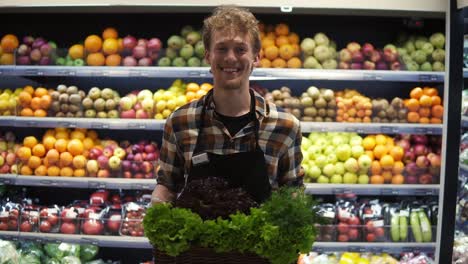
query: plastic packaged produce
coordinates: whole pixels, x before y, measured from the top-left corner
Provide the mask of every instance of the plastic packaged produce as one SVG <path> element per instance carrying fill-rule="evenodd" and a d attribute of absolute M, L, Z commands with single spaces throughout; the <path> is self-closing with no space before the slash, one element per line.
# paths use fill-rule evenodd
<path fill-rule="evenodd" d="M 11 202 L 7 202 L 0 206 L 0 231 L 17 231 L 19 223 L 18 225 L 20 214 L 19 216 L 21 208 L 19 204 Z"/>
<path fill-rule="evenodd" d="M 418 255 L 412 252 L 408 253 L 406 253 L 402 256 L 400 260 L 400 264 L 435 264 L 434 260 L 428 256 L 426 254 L 422 253 Z"/>
<path fill-rule="evenodd" d="M 124 205 L 123 212 L 123 220 L 120 231 L 120 234 L 126 236 L 143 236 L 143 219 L 146 213 L 146 209 L 143 205 L 136 203 L 131 202 Z"/>
<path fill-rule="evenodd" d="M 19 255 L 17 252 L 14 244 L 8 241 L 0 240 L 0 263 L 18 263 L 19 259 Z"/>
<path fill-rule="evenodd" d="M 386 241 L 386 230 L 383 212 L 383 208 L 378 199 L 367 201 L 365 200 L 361 203 L 360 210 L 361 219 L 363 227 L 363 240 L 367 242 L 381 242 Z"/>
<path fill-rule="evenodd" d="M 328 204 L 320 204 L 315 207 L 316 213 L 319 219 L 320 224 L 316 224 L 317 236 L 316 241 L 326 241 L 330 242 L 332 241 L 336 241 L 336 210 L 335 205 L 327 203 Z"/>

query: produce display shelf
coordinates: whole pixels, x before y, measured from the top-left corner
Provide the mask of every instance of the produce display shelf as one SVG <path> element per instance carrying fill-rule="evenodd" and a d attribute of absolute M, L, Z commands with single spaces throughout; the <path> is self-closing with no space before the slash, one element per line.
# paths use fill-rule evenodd
<path fill-rule="evenodd" d="M 208 67 L 108 67 L 104 66 L 98 67 L 80 66 L 82 67 L 66 66 L 0 66 L 0 76 L 70 76 L 93 77 L 131 77 L 154 78 L 211 78 L 212 76 Z M 363 70 L 329 70 L 307 69 L 284 69 L 256 68 L 251 75 L 251 80 L 267 80 L 286 79 L 290 80 L 294 79 L 303 80 L 338 80 L 404 82 L 432 82 L 439 83 L 444 82 L 445 72 L 422 72 L 377 70 L 373 71 Z"/>
<path fill-rule="evenodd" d="M 410 243 L 402 243 L 380 242 L 369 243 L 365 242 L 348 242 L 344 243 L 340 242 L 315 242 L 313 246 L 313 251 L 318 252 L 344 252 L 342 251 L 357 252 L 388 253 L 392 253 L 399 254 L 402 252 L 422 252 L 433 253 L 436 247 L 436 243 Z"/>
<path fill-rule="evenodd" d="M 464 163 L 459 163 L 459 170 L 463 173 L 468 175 L 468 165 L 462 164 Z"/>
<path fill-rule="evenodd" d="M 0 174 L 0 183 L 11 185 L 28 186 L 53 187 L 72 188 L 98 188 L 111 189 L 144 190 L 153 190 L 156 185 L 156 179 L 137 179 L 115 178 L 105 178 L 83 177 L 68 177 L 34 176 L 29 176 L 10 174 Z"/>
<path fill-rule="evenodd" d="M 464 78 L 468 78 L 468 69 L 466 68 L 464 68 L 463 71 L 463 76 Z"/>
<path fill-rule="evenodd" d="M 440 184 L 435 184 L 426 185 L 418 184 L 403 184 L 399 185 L 389 184 L 327 184 L 309 183 L 305 183 L 306 193 L 319 195 L 340 194 L 345 194 L 350 193 L 360 195 L 399 196 L 439 196 Z"/>
<path fill-rule="evenodd" d="M 134 129 L 143 130 L 161 130 L 164 128 L 165 120 L 143 119 L 111 119 L 89 118 L 64 118 L 46 117 L 42 118 L 36 117 L 12 117 L 0 117 L 0 123 L 2 126 L 25 127 L 63 127 L 74 128 L 76 127 L 94 129 L 121 129 L 130 130 Z M 375 134 L 379 133 L 388 134 L 429 134 L 438 135 L 442 134 L 442 125 L 436 124 L 417 124 L 373 123 L 350 123 L 328 122 L 301 122 L 301 132 L 355 132 L 361 134 Z"/>
<path fill-rule="evenodd" d="M 464 128 L 468 128 L 468 116 L 462 116 L 462 121 L 461 126 Z"/>
<path fill-rule="evenodd" d="M 71 234 L 32 233 L 9 231 L 0 231 L 0 238 L 11 240 L 30 240 L 43 243 L 58 242 L 81 243 L 94 244 L 103 247 L 136 248 L 153 248 L 146 237 L 112 236 L 100 236 Z M 361 242 L 350 242 L 346 243 L 336 242 L 315 242 L 311 251 L 322 252 L 340 252 L 344 251 L 359 252 L 368 252 L 379 253 L 384 252 L 388 253 L 415 252 L 434 252 L 436 245 L 435 243 L 403 243 L 377 242 L 373 243 Z"/>

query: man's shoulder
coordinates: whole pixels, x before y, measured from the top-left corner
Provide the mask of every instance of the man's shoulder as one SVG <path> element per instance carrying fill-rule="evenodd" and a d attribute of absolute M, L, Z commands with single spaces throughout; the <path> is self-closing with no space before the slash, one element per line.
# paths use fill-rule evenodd
<path fill-rule="evenodd" d="M 178 108 L 167 118 L 166 123 L 171 126 L 174 132 L 178 132 L 179 131 L 188 129 L 194 125 L 196 121 L 196 115 L 200 113 L 201 109 L 201 103 L 198 99 L 182 106 Z"/>

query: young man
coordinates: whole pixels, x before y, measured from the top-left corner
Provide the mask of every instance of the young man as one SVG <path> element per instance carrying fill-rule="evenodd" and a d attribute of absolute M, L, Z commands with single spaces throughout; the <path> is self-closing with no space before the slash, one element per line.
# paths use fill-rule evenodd
<path fill-rule="evenodd" d="M 204 20 L 203 39 L 206 51 L 205 58 L 210 65 L 213 77 L 214 87 L 207 95 L 176 110 L 168 119 L 165 126 L 159 164 L 160 168 L 152 202 L 173 202 L 177 195 L 190 180 L 205 177 L 223 177 L 234 187 L 242 187 L 258 202 L 262 202 L 269 197 L 271 189 L 285 184 L 294 185 L 302 185 L 302 178 L 299 174 L 302 159 L 300 123 L 296 118 L 267 101 L 249 88 L 249 77 L 253 69 L 259 63 L 260 41 L 258 23 L 253 14 L 244 9 L 230 6 L 217 7 L 212 15 Z"/>

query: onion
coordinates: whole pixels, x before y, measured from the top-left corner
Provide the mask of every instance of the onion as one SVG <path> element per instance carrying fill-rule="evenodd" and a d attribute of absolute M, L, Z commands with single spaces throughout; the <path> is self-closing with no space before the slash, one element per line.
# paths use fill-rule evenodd
<path fill-rule="evenodd" d="M 147 57 L 143 57 L 145 58 L 141 58 L 138 62 L 138 66 L 150 66 L 152 65 L 152 61 L 151 58 Z"/>
<path fill-rule="evenodd" d="M 137 46 L 144 46 L 146 49 L 148 41 L 148 40 L 141 38 L 139 40 L 138 38 Z"/>
<path fill-rule="evenodd" d="M 388 67 L 386 63 L 382 61 L 378 62 L 377 62 L 376 66 L 376 70 L 388 70 Z"/>
<path fill-rule="evenodd" d="M 24 56 L 19 56 L 16 61 L 18 65 L 30 65 L 31 63 L 30 57 L 26 55 L 22 55 Z"/>
<path fill-rule="evenodd" d="M 18 48 L 17 50 L 17 54 L 21 56 L 27 55 L 25 56 L 29 55 L 30 51 L 30 47 L 25 44 L 21 44 Z"/>
<path fill-rule="evenodd" d="M 135 59 L 140 59 L 145 57 L 147 53 L 147 51 L 146 47 L 141 45 L 137 45 L 137 46 L 133 48 L 133 57 L 137 58 Z"/>
<path fill-rule="evenodd" d="M 38 62 L 41 58 L 41 53 L 39 49 L 33 49 L 30 54 L 30 57 L 33 62 Z"/>
<path fill-rule="evenodd" d="M 162 43 L 159 38 L 151 38 L 147 43 L 147 47 L 149 51 L 159 51 L 162 47 Z"/>
<path fill-rule="evenodd" d="M 426 155 L 427 153 L 427 149 L 425 145 L 420 144 L 416 144 L 413 148 L 413 150 L 416 156 Z"/>
<path fill-rule="evenodd" d="M 410 149 L 411 145 L 409 140 L 407 139 L 402 139 L 398 141 L 397 140 L 397 145 L 401 147 L 406 151 Z"/>
<path fill-rule="evenodd" d="M 44 56 L 42 57 L 41 58 L 39 62 L 39 65 L 50 65 L 51 61 L 50 57 Z"/>
<path fill-rule="evenodd" d="M 33 49 L 38 49 L 43 45 L 47 43 L 43 38 L 39 37 L 40 38 L 36 38 L 33 43 L 32 46 Z"/>
<path fill-rule="evenodd" d="M 428 139 L 426 135 L 413 135 L 412 134 L 411 139 L 413 143 L 427 145 L 428 141 Z"/>
<path fill-rule="evenodd" d="M 128 56 L 123 59 L 123 66 L 135 66 L 137 65 L 137 61 L 134 57 L 130 56 Z"/>
<path fill-rule="evenodd" d="M 362 63 L 351 63 L 351 67 L 350 68 L 354 70 L 358 70 L 362 69 Z"/>
<path fill-rule="evenodd" d="M 137 42 L 136 38 L 130 35 L 124 37 L 122 41 L 122 46 L 123 44 L 124 49 L 128 50 L 132 50 L 137 44 Z"/>
<path fill-rule="evenodd" d="M 23 38 L 23 43 L 29 46 L 31 46 L 33 44 L 34 40 L 35 39 L 31 36 L 26 36 L 24 37 Z"/>
<path fill-rule="evenodd" d="M 41 54 L 44 56 L 46 56 L 50 55 L 50 54 L 52 50 L 51 44 L 50 46 L 48 43 L 46 43 L 40 47 Z"/>

